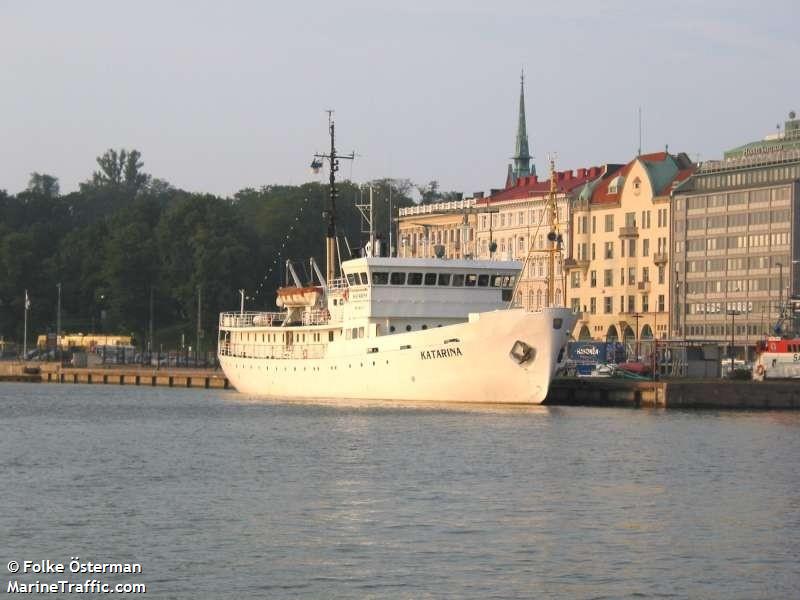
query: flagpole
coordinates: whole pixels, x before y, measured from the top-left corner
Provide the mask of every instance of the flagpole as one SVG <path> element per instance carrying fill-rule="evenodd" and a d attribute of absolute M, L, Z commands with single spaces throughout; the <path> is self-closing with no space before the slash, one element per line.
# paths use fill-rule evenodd
<path fill-rule="evenodd" d="M 25 292 L 24 311 L 24 327 L 23 350 L 23 361 L 27 360 L 26 359 L 27 353 L 27 318 L 29 306 L 28 292 L 26 288 Z"/>

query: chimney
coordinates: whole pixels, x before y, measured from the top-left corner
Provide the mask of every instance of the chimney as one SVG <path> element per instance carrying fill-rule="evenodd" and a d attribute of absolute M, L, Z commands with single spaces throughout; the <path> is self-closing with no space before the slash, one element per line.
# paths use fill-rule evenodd
<path fill-rule="evenodd" d="M 484 196 L 484 192 L 482 191 L 478 192 L 474 192 L 473 194 L 473 198 L 478 199 L 482 199 Z"/>
<path fill-rule="evenodd" d="M 586 177 L 586 169 L 584 168 L 581 168 L 577 169 L 577 177 L 580 179 L 582 179 Z"/>
<path fill-rule="evenodd" d="M 573 173 L 571 169 L 564 172 L 565 178 L 567 180 L 571 180 L 573 177 Z"/>

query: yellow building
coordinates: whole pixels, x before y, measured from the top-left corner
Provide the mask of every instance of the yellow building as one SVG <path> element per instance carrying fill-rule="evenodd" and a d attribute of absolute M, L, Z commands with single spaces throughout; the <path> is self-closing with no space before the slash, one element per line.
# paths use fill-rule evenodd
<path fill-rule="evenodd" d="M 639 156 L 616 171 L 609 170 L 604 176 L 585 185 L 575 199 L 572 212 L 570 257 L 567 262 L 567 304 L 583 314 L 574 333 L 576 338 L 628 342 L 666 337 L 669 330 L 670 284 L 669 262 L 670 210 L 670 193 L 676 185 L 691 175 L 694 166 L 685 154 L 673 155 L 664 152 Z"/>
<path fill-rule="evenodd" d="M 399 239 L 397 255 L 401 257 L 435 257 L 438 249 L 444 258 L 473 258 L 475 253 L 475 213 L 480 208 L 476 205 L 483 195 L 478 193 L 475 197 L 462 200 L 426 204 L 399 209 L 398 221 Z"/>
<path fill-rule="evenodd" d="M 108 345 L 109 346 L 132 346 L 132 338 L 130 335 L 96 334 L 91 333 L 87 334 L 79 333 L 71 334 L 67 333 L 63 333 L 57 338 L 55 334 L 45 335 L 39 335 L 37 338 L 37 347 L 41 349 L 58 346 L 62 349 L 77 348 L 90 350 L 98 346 Z"/>

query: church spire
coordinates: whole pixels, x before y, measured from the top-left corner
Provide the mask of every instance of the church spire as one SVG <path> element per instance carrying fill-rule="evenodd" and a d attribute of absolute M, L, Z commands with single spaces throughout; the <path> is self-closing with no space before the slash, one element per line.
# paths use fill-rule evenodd
<path fill-rule="evenodd" d="M 518 124 L 515 149 L 515 154 L 512 158 L 514 164 L 509 166 L 509 174 L 507 180 L 507 185 L 513 185 L 519 177 L 530 175 L 535 175 L 535 165 L 531 166 L 531 156 L 529 152 L 526 124 L 524 92 L 524 71 L 522 71 L 520 81 L 520 92 Z"/>

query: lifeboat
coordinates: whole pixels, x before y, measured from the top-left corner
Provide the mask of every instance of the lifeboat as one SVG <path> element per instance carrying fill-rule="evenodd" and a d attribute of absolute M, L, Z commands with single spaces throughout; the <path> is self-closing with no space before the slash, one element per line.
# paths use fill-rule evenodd
<path fill-rule="evenodd" d="M 316 286 L 310 286 L 308 287 L 283 287 L 278 289 L 276 303 L 278 307 L 292 308 L 305 307 L 311 307 L 316 306 L 323 293 L 322 287 Z"/>

